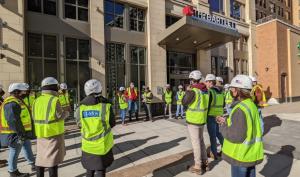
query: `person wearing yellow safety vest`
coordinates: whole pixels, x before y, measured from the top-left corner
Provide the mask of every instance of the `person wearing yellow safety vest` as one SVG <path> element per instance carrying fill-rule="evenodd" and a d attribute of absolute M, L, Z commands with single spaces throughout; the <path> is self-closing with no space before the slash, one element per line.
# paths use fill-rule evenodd
<path fill-rule="evenodd" d="M 232 104 L 232 110 L 228 118 L 223 116 L 217 117 L 217 122 L 221 125 L 220 129 L 224 137 L 224 142 L 222 150 L 222 158 L 231 165 L 231 171 L 232 177 L 256 177 L 255 166 L 259 164 L 263 161 L 264 155 L 264 151 L 263 147 L 262 136 L 263 136 L 261 126 L 259 113 L 257 108 L 255 104 L 251 98 L 252 81 L 248 76 L 244 75 L 238 75 L 232 79 L 230 86 L 230 90 L 231 94 L 237 101 Z"/>
<path fill-rule="evenodd" d="M 175 118 L 177 119 L 179 115 L 179 111 L 180 113 L 180 115 L 183 120 L 184 112 L 184 108 L 182 104 L 182 100 L 185 94 L 185 92 L 183 90 L 183 86 L 181 85 L 179 85 L 178 88 L 179 89 L 176 94 L 176 102 L 177 100 L 176 104 L 177 102 L 176 116 Z"/>
<path fill-rule="evenodd" d="M 187 87 L 185 94 L 182 101 L 183 105 L 188 107 L 186 113 L 186 118 L 187 126 L 191 141 L 193 150 L 194 158 L 194 165 L 189 168 L 189 172 L 201 175 L 205 172 L 210 170 L 207 157 L 206 148 L 203 135 L 204 131 L 204 127 L 207 121 L 207 114 L 208 104 L 209 98 L 207 90 L 204 84 L 200 82 L 202 75 L 201 71 L 196 70 L 189 73 L 189 78 L 191 82 L 191 85 Z"/>
<path fill-rule="evenodd" d="M 162 98 L 165 104 L 164 114 L 164 118 L 166 118 L 167 110 L 169 113 L 169 117 L 171 120 L 172 116 L 172 110 L 171 112 L 172 107 L 173 95 L 170 85 L 171 84 L 167 84 L 166 87 L 166 89 L 163 94 Z"/>
<path fill-rule="evenodd" d="M 223 89 L 223 82 L 224 82 L 222 77 L 218 76 L 217 78 L 216 76 L 216 86 L 217 86 L 222 89 Z"/>
<path fill-rule="evenodd" d="M 36 159 L 37 177 L 44 177 L 45 168 L 48 168 L 49 174 L 50 177 L 58 177 L 58 165 L 63 162 L 65 154 L 66 154 L 64 136 L 64 119 L 69 116 L 69 112 L 63 110 L 60 104 L 58 96 L 58 91 L 59 87 L 58 82 L 55 78 L 51 77 L 47 77 L 42 80 L 41 85 L 41 94 L 34 102 L 32 110 L 32 114 L 34 121 L 35 128 L 35 132 L 37 139 L 37 152 Z"/>
<path fill-rule="evenodd" d="M 225 84 L 224 87 L 225 107 L 227 115 L 228 114 L 230 114 L 231 110 L 231 105 L 234 100 L 230 93 L 230 92 L 229 88 L 230 84 Z"/>
<path fill-rule="evenodd" d="M 124 87 L 120 87 L 119 90 L 118 96 L 118 100 L 120 112 L 120 116 L 122 121 L 122 125 L 126 125 L 125 121 L 127 109 L 128 109 L 128 104 L 127 99 L 125 95 L 125 89 Z"/>
<path fill-rule="evenodd" d="M 0 84 L 0 106 L 1 106 L 4 100 L 3 95 L 4 97 L 5 91 L 3 89 L 3 85 Z M 7 162 L 7 160 L 0 160 L 0 168 L 5 167 Z M 2 141 L 5 141 L 1 139 L 5 138 L 1 136 L 1 129 L 0 132 L 0 149 L 2 144 L 3 145 Z"/>
<path fill-rule="evenodd" d="M 105 177 L 106 169 L 111 165 L 114 160 L 112 148 L 113 148 L 114 144 L 112 129 L 115 125 L 115 118 L 113 113 L 112 104 L 105 98 L 101 95 L 102 89 L 101 83 L 95 79 L 91 79 L 85 83 L 84 88 L 85 93 L 87 96 L 80 102 L 80 106 L 76 109 L 75 116 L 76 120 L 78 124 L 81 128 L 82 140 L 82 147 L 81 145 L 82 153 L 81 162 L 83 167 L 87 170 L 86 177 Z"/>
<path fill-rule="evenodd" d="M 64 110 L 71 112 L 70 98 L 67 88 L 68 90 L 67 85 L 66 83 L 61 83 L 60 86 L 60 90 L 58 91 L 59 99 L 61 105 Z"/>
<path fill-rule="evenodd" d="M 142 95 L 142 100 L 144 108 L 146 115 L 146 117 L 144 121 L 149 121 L 149 117 L 152 122 L 154 121 L 152 117 L 152 112 L 150 111 L 152 111 L 151 107 L 153 96 L 152 92 L 151 91 L 148 86 L 145 86 L 145 89 L 143 94 Z"/>
<path fill-rule="evenodd" d="M 215 75 L 211 74 L 207 74 L 205 80 L 206 85 L 208 89 L 209 95 L 208 119 L 207 124 L 207 129 L 209 134 L 211 146 L 210 145 L 211 152 L 210 150 L 209 156 L 215 160 L 219 160 L 219 155 L 217 151 L 217 137 L 221 145 L 223 144 L 223 137 L 219 130 L 219 126 L 216 121 L 216 117 L 218 116 L 222 116 L 224 113 L 224 96 L 222 90 L 218 87 L 216 85 L 216 79 Z"/>
<path fill-rule="evenodd" d="M 127 88 L 125 93 L 128 100 L 128 109 L 129 117 L 129 121 L 132 121 L 132 113 L 135 112 L 135 117 L 138 122 L 138 95 L 139 95 L 138 91 L 133 82 L 131 82 L 129 87 Z"/>
<path fill-rule="evenodd" d="M 22 101 L 26 95 L 26 91 L 27 89 L 23 83 L 14 83 L 10 85 L 8 91 L 10 94 L 10 96 L 6 98 L 1 106 L 0 117 L 0 130 L 1 134 L 6 136 L 7 144 L 9 148 L 8 167 L 8 171 L 11 177 L 24 177 L 30 175 L 27 173 L 19 173 L 17 166 L 17 162 L 20 151 L 23 149 L 25 159 L 26 159 L 31 166 L 33 171 L 35 168 L 34 163 L 35 161 L 31 146 L 30 137 L 32 129 L 32 122 L 30 112 L 27 106 Z"/>
<path fill-rule="evenodd" d="M 24 83 L 24 87 L 25 86 L 27 90 L 26 91 L 26 96 L 23 100 L 23 101 L 25 104 L 30 110 L 30 111 L 32 110 L 32 106 L 35 99 L 36 98 L 35 93 L 31 91 L 30 86 L 26 83 Z"/>

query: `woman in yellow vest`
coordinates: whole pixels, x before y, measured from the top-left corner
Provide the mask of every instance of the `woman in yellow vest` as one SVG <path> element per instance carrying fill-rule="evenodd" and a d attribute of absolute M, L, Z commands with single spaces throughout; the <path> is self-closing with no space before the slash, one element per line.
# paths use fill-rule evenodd
<path fill-rule="evenodd" d="M 175 118 L 177 119 L 179 115 L 179 111 L 180 113 L 181 119 L 183 119 L 184 113 L 184 108 L 182 104 L 182 100 L 185 94 L 185 92 L 183 90 L 183 86 L 181 85 L 179 85 L 178 88 L 179 89 L 176 94 L 176 98 L 177 102 L 175 103 L 177 103 L 176 116 Z"/>
<path fill-rule="evenodd" d="M 172 116 L 172 110 L 171 112 L 172 106 L 172 102 L 173 96 L 171 88 L 169 83 L 168 85 L 167 83 L 166 88 L 166 89 L 163 95 L 163 97 L 162 97 L 165 104 L 164 114 L 164 118 L 166 118 L 167 110 L 169 113 L 169 117 L 171 120 Z"/>
<path fill-rule="evenodd" d="M 86 177 L 105 177 L 106 170 L 112 163 L 114 159 L 112 149 L 114 144 L 113 139 L 112 129 L 115 125 L 115 119 L 112 108 L 111 103 L 105 98 L 101 95 L 102 89 L 101 83 L 95 79 L 91 79 L 85 83 L 84 88 L 86 96 L 81 102 L 75 113 L 76 120 L 81 128 L 82 140 L 82 155 L 81 162 L 83 166 L 87 171 L 86 173 Z"/>
<path fill-rule="evenodd" d="M 258 110 L 251 98 L 252 81 L 248 76 L 244 75 L 238 75 L 231 81 L 230 88 L 231 94 L 237 101 L 232 104 L 232 110 L 228 118 L 222 117 L 223 116 L 217 117 L 217 121 L 221 126 L 221 131 L 224 137 L 224 142 L 222 150 L 222 158 L 231 165 L 231 169 L 232 177 L 255 177 L 255 166 L 259 164 L 263 161 L 264 153 L 262 138 L 262 132 L 260 118 Z"/>
<path fill-rule="evenodd" d="M 231 95 L 229 88 L 230 84 L 226 84 L 224 85 L 224 89 L 225 109 L 227 114 L 230 114 L 231 110 L 231 104 L 232 104 L 234 100 L 232 96 Z"/>
<path fill-rule="evenodd" d="M 41 85 L 41 94 L 35 101 L 33 105 L 32 111 L 32 115 L 34 120 L 35 129 L 35 133 L 37 138 L 37 153 L 36 157 L 37 177 L 44 177 L 45 168 L 48 168 L 49 174 L 50 177 L 58 177 L 58 165 L 63 162 L 66 153 L 65 149 L 64 132 L 64 119 L 69 116 L 69 112 L 63 110 L 60 104 L 58 96 L 58 81 L 52 77 L 48 77 L 43 79 Z"/>
<path fill-rule="evenodd" d="M 58 92 L 59 96 L 59 100 L 61 105 L 64 110 L 71 112 L 70 96 L 69 96 L 67 84 L 65 83 L 61 83 L 60 86 L 60 90 Z"/>
<path fill-rule="evenodd" d="M 146 117 L 144 121 L 149 121 L 149 118 L 152 122 L 154 121 L 152 117 L 152 110 L 151 106 L 153 97 L 153 95 L 151 91 L 148 86 L 145 86 L 145 89 L 143 94 L 142 97 L 143 100 L 142 100 L 144 108 L 146 115 Z"/>
<path fill-rule="evenodd" d="M 128 104 L 125 94 L 125 90 L 127 90 L 123 87 L 121 87 L 119 88 L 118 99 L 120 112 L 121 122 L 122 120 L 122 125 L 126 125 L 125 121 L 127 109 L 128 109 Z"/>

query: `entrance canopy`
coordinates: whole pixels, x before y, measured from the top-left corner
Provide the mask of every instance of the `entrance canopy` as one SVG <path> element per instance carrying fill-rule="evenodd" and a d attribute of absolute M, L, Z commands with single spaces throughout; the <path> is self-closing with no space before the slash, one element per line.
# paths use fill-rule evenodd
<path fill-rule="evenodd" d="M 184 17 L 172 25 L 163 32 L 159 37 L 159 45 L 165 45 L 171 48 L 176 48 L 184 50 L 190 50 L 201 49 L 206 50 L 217 47 L 233 40 L 237 39 L 241 36 L 236 29 L 228 28 L 228 27 L 209 22 L 209 21 L 198 19 L 191 16 L 184 16 Z"/>

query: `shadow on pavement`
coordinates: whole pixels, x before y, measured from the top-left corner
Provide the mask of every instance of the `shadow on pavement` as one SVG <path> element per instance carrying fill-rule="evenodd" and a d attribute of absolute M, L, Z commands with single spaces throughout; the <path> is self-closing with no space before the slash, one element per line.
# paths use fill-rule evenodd
<path fill-rule="evenodd" d="M 146 147 L 138 151 L 128 154 L 127 155 L 115 160 L 110 168 L 107 169 L 107 172 L 123 167 L 129 164 L 142 159 L 149 156 L 168 150 L 175 147 L 179 145 L 179 142 L 187 138 L 185 137 L 180 137 L 182 138 L 178 138 L 171 141 L 153 145 Z"/>
<path fill-rule="evenodd" d="M 275 115 L 272 115 L 264 117 L 264 136 L 270 132 L 270 130 L 274 127 L 281 126 L 282 122 L 282 120 L 278 117 Z"/>
<path fill-rule="evenodd" d="M 286 146 L 282 146 L 280 151 L 279 151 L 275 154 L 268 154 L 266 153 L 267 158 L 267 162 L 263 169 L 259 173 L 266 177 L 288 177 L 290 173 L 293 163 L 294 158 L 293 154 L 293 150 L 294 152 L 296 148 L 294 146 L 288 145 L 284 145 Z"/>
<path fill-rule="evenodd" d="M 114 139 L 117 139 L 124 136 L 130 135 L 136 133 L 134 132 L 130 132 L 122 134 L 114 135 Z"/>

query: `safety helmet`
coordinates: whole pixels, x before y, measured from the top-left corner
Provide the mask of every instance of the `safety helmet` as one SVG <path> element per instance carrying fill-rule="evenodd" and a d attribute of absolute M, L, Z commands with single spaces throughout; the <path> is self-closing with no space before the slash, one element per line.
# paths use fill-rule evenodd
<path fill-rule="evenodd" d="M 13 83 L 9 85 L 8 92 L 11 93 L 16 90 L 25 91 L 27 90 L 26 85 L 25 87 L 24 83 Z"/>
<path fill-rule="evenodd" d="M 196 70 L 192 71 L 189 75 L 189 79 L 191 79 L 200 80 L 202 78 L 202 74 L 199 70 Z"/>
<path fill-rule="evenodd" d="M 245 89 L 251 90 L 252 88 L 252 81 L 250 77 L 246 75 L 238 75 L 234 77 L 231 82 L 230 87 L 240 88 Z"/>
<path fill-rule="evenodd" d="M 216 80 L 216 76 L 213 74 L 207 74 L 205 80 L 206 81 L 215 81 Z"/>
<path fill-rule="evenodd" d="M 249 76 L 252 81 L 253 82 L 257 82 L 257 78 L 253 76 Z"/>
<path fill-rule="evenodd" d="M 28 89 L 29 91 L 30 86 L 28 85 L 30 84 L 24 83 L 23 84 L 27 91 Z"/>
<path fill-rule="evenodd" d="M 54 78 L 52 77 L 47 77 L 43 79 L 41 85 L 41 87 L 52 85 L 58 85 L 58 81 Z"/>
<path fill-rule="evenodd" d="M 230 84 L 225 84 L 224 87 L 224 89 L 228 89 L 230 86 Z"/>
<path fill-rule="evenodd" d="M 60 89 L 65 90 L 67 90 L 67 84 L 65 83 L 61 83 L 60 85 Z"/>
<path fill-rule="evenodd" d="M 166 84 L 166 88 L 170 88 L 170 84 Z"/>
<path fill-rule="evenodd" d="M 222 82 L 223 84 L 223 78 L 221 77 L 216 77 L 216 81 Z"/>
<path fill-rule="evenodd" d="M 121 87 L 120 86 L 119 91 L 125 91 L 125 87 Z"/>
<path fill-rule="evenodd" d="M 90 79 L 92 80 L 89 80 L 85 83 L 84 88 L 85 93 L 87 96 L 93 93 L 101 93 L 102 89 L 102 87 L 100 81 L 99 81 L 95 79 Z"/>
<path fill-rule="evenodd" d="M 183 89 L 183 87 L 184 86 L 180 85 L 179 84 L 178 89 Z"/>

